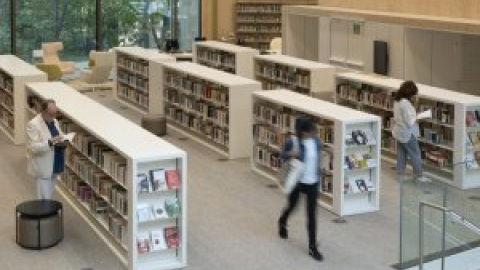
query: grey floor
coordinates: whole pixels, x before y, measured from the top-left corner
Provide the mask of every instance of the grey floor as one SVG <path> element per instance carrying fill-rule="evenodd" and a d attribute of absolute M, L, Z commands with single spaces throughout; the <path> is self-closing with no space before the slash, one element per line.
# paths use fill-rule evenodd
<path fill-rule="evenodd" d="M 321 264 L 307 256 L 307 240 L 303 202 L 290 221 L 290 236 L 288 240 L 282 240 L 277 237 L 276 221 L 286 199 L 278 189 L 269 188 L 271 182 L 250 171 L 248 160 L 219 161 L 220 156 L 191 140 L 180 140 L 180 136 L 171 132 L 165 139 L 187 151 L 189 164 L 188 181 L 188 268 L 205 270 L 246 269 L 323 269 L 342 270 L 361 269 L 370 270 L 391 269 L 390 265 L 398 261 L 399 199 L 397 183 L 389 166 L 384 165 L 382 171 L 381 208 L 378 212 L 347 217 L 347 223 L 339 224 L 332 222 L 336 216 L 320 207 L 318 218 L 318 229 L 320 248 L 326 259 Z M 15 243 L 15 204 L 35 197 L 35 183 L 26 174 L 24 146 L 13 146 L 4 136 L 0 134 L 0 186 L 2 190 L 0 200 L 0 269 L 21 269 L 78 270 L 88 268 L 98 270 L 123 269 L 122 265 L 88 226 L 69 206 L 65 203 L 65 239 L 58 246 L 42 251 L 32 251 L 19 248 Z M 88 95 L 137 123 L 140 118 L 138 114 L 113 101 L 108 91 L 103 93 L 92 93 Z"/>

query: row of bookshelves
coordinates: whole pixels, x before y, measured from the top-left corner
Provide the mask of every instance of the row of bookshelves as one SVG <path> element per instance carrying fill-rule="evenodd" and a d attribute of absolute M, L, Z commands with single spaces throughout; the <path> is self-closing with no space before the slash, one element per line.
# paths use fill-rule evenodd
<path fill-rule="evenodd" d="M 320 188 L 319 201 L 321 206 L 340 215 L 347 215 L 373 211 L 378 208 L 379 162 L 379 149 L 377 129 L 379 122 L 377 118 L 340 107 L 334 108 L 325 108 L 331 104 L 286 90 L 277 90 L 254 93 L 253 124 L 254 143 L 252 157 L 252 166 L 254 170 L 273 179 L 284 164 L 281 158 L 281 148 L 285 143 L 294 126 L 297 119 L 302 118 L 312 119 L 315 123 L 318 135 L 323 145 L 320 168 L 324 177 Z M 353 206 L 357 201 L 362 201 L 362 207 Z M 344 117 L 348 119 L 346 125 L 342 122 Z M 345 197 L 341 193 L 355 198 Z M 335 138 L 343 138 L 335 142 Z M 354 121 L 353 117 L 359 120 Z"/>
<path fill-rule="evenodd" d="M 130 57 L 124 54 L 118 53 L 117 56 L 117 66 L 121 68 L 126 69 L 131 72 L 142 75 L 143 77 L 147 77 L 148 79 L 149 73 L 149 62 L 143 59 L 138 59 Z"/>
<path fill-rule="evenodd" d="M 208 121 L 208 119 L 203 119 L 193 114 L 187 112 L 177 107 L 169 106 L 167 103 L 165 107 L 166 111 L 165 114 L 168 116 L 169 120 L 173 121 L 178 124 L 214 142 L 224 147 L 228 147 L 229 143 L 229 134 L 228 129 L 222 126 L 218 126 L 212 121 Z"/>
<path fill-rule="evenodd" d="M 90 186 L 79 178 L 77 177 L 70 177 L 71 174 L 66 173 L 61 178 L 61 185 L 74 200 L 78 201 L 82 208 L 97 221 L 97 223 L 105 229 L 117 242 L 122 249 L 127 250 L 128 232 L 127 220 L 115 210 L 101 197 L 95 194 Z"/>
<path fill-rule="evenodd" d="M 309 87 L 310 81 L 310 76 L 309 71 L 298 68 L 293 67 L 284 65 L 279 65 L 258 61 L 257 60 L 255 69 L 257 75 L 278 81 L 282 83 L 289 84 L 293 84 L 304 87 Z"/>
<path fill-rule="evenodd" d="M 1 70 L 0 71 L 0 90 L 9 94 L 12 96 L 13 96 L 13 78 L 8 75 Z"/>
<path fill-rule="evenodd" d="M 119 84 L 118 85 L 117 96 L 125 101 L 126 101 L 135 106 L 144 109 L 148 109 L 149 105 L 149 95 L 144 93 L 139 92 L 138 90 L 127 85 Z"/>
<path fill-rule="evenodd" d="M 15 125 L 14 120 L 14 116 L 11 112 L 6 110 L 2 108 L 0 108 L 0 122 L 3 127 L 4 127 L 4 131 L 8 133 L 6 134 L 12 136 L 14 132 Z"/>
<path fill-rule="evenodd" d="M 206 101 L 210 101 L 215 102 L 221 105 L 221 106 L 228 107 L 228 92 L 227 88 L 219 85 L 214 84 L 210 82 L 201 81 L 201 80 L 182 75 L 178 73 L 165 73 L 165 85 L 171 88 L 182 91 L 185 93 L 199 97 Z"/>
<path fill-rule="evenodd" d="M 261 4 L 253 3 L 238 3 L 236 8 L 237 12 L 268 13 L 281 13 L 281 5 L 279 4 L 271 4 L 259 3 Z"/>
<path fill-rule="evenodd" d="M 4 91 L 0 90 L 0 107 L 5 110 L 9 112 L 13 115 L 14 113 L 14 105 L 13 96 L 12 96 L 8 93 Z"/>
<path fill-rule="evenodd" d="M 120 69 L 117 73 L 117 82 L 127 85 L 141 92 L 148 94 L 149 90 L 149 78 L 139 77 L 133 74 L 130 74 L 121 70 Z"/>
<path fill-rule="evenodd" d="M 197 48 L 197 62 L 210 66 L 217 67 L 221 67 L 228 70 L 232 70 L 231 73 L 235 73 L 235 54 L 222 51 L 211 50 L 209 49 Z"/>
<path fill-rule="evenodd" d="M 66 149 L 66 170 L 61 176 L 60 191 L 88 222 L 121 260 L 128 263 L 127 267 L 134 269 L 166 269 L 159 265 L 168 263 L 171 267 L 180 268 L 185 266 L 186 234 L 182 230 L 186 225 L 184 209 L 187 205 L 185 189 L 181 186 L 187 181 L 182 172 L 186 167 L 185 153 L 97 103 L 91 100 L 61 83 L 40 83 L 28 85 L 27 92 L 31 96 L 27 99 L 29 106 L 28 111 L 34 112 L 43 99 L 55 99 L 60 112 L 58 119 L 62 130 L 66 133 L 75 132 L 75 135 Z M 131 148 L 131 138 L 138 138 L 142 143 Z M 111 125 L 119 128 L 122 132 L 112 132 Z M 159 253 L 160 250 L 170 250 Z M 95 115 L 87 112 L 94 111 Z"/>
<path fill-rule="evenodd" d="M 275 34 L 281 31 L 281 26 L 273 25 L 239 25 L 237 28 L 237 32 L 240 33 L 248 33 L 259 34 L 270 33 Z"/>

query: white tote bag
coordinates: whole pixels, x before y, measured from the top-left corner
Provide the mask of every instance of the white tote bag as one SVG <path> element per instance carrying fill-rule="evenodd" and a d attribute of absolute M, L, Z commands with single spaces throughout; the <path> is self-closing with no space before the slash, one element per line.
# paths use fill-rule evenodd
<path fill-rule="evenodd" d="M 285 162 L 282 168 L 279 172 L 278 179 L 280 185 L 284 193 L 289 194 L 291 193 L 303 175 L 304 168 L 304 164 L 299 159 L 292 158 Z M 300 147 L 299 142 L 297 137 L 293 136 L 292 137 L 293 146 L 292 151 L 300 152 Z"/>

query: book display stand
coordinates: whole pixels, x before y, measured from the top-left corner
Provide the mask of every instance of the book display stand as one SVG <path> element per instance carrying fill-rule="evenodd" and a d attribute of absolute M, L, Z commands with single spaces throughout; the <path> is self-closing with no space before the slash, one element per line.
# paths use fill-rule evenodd
<path fill-rule="evenodd" d="M 426 175 L 463 189 L 480 187 L 480 173 L 477 169 L 480 159 L 474 158 L 477 154 L 476 144 L 478 143 L 476 129 L 480 114 L 476 113 L 480 105 L 480 97 L 465 94 L 425 85 L 417 84 L 419 91 L 419 98 L 415 105 L 418 112 L 431 111 L 432 117 L 420 119 L 419 124 L 421 136 L 419 140 Z M 392 138 L 393 114 L 393 93 L 398 90 L 403 80 L 381 77 L 358 73 L 344 73 L 337 75 L 336 103 L 380 116 L 382 120 L 382 158 L 389 162 L 396 163 L 396 141 Z"/>
<path fill-rule="evenodd" d="M 0 55 L 0 129 L 15 145 L 24 144 L 26 137 L 24 122 L 25 124 L 25 110 L 24 106 L 25 94 L 25 84 L 31 82 L 40 82 L 47 81 L 47 75 L 43 72 L 39 70 L 34 66 L 27 63 L 15 56 L 11 55 Z"/>
<path fill-rule="evenodd" d="M 194 43 L 193 52 L 194 62 L 233 74 L 252 79 L 254 78 L 253 65 L 253 57 L 259 54 L 258 50 L 250 48 L 217 41 L 206 41 Z"/>
<path fill-rule="evenodd" d="M 309 118 L 315 121 L 319 136 L 323 143 L 322 162 L 323 179 L 319 199 L 320 205 L 340 216 L 352 215 L 379 210 L 380 178 L 380 118 L 375 116 L 309 97 L 287 90 L 273 90 L 254 93 L 253 102 L 253 129 L 254 139 L 251 166 L 254 171 L 276 182 L 278 171 L 282 166 L 283 162 L 280 156 L 282 146 L 288 138 L 289 134 L 294 132 L 294 123 L 297 118 Z"/>
<path fill-rule="evenodd" d="M 75 134 L 66 148 L 66 167 L 57 186 L 59 193 L 88 224 L 130 270 L 157 269 L 178 269 L 186 266 L 187 228 L 187 158 L 185 152 L 157 137 L 144 129 L 62 83 L 33 83 L 27 85 L 27 113 L 31 118 L 37 113 L 40 102 L 46 99 L 54 99 L 61 114 L 58 119 L 62 129 L 66 133 Z"/>

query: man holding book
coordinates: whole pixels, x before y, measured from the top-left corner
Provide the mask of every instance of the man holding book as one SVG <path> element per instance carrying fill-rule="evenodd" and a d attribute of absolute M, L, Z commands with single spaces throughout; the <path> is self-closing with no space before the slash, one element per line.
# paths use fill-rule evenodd
<path fill-rule="evenodd" d="M 58 110 L 54 100 L 44 100 L 40 106 L 40 113 L 33 118 L 27 125 L 26 130 L 27 133 L 28 173 L 36 179 L 37 183 L 37 199 L 48 200 L 52 199 L 54 185 L 56 177 L 64 170 L 64 150 L 65 146 L 64 135 L 59 126 L 59 122 L 55 119 Z"/>

